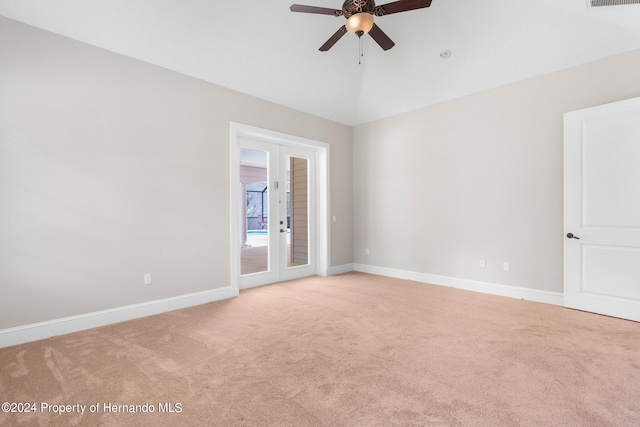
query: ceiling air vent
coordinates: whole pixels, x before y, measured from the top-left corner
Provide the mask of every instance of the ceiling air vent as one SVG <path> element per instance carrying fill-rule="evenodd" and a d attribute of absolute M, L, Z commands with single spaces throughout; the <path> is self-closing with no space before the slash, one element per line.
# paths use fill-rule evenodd
<path fill-rule="evenodd" d="M 587 0 L 588 7 L 595 7 L 616 6 L 631 5 L 636 4 L 640 4 L 640 0 Z"/>

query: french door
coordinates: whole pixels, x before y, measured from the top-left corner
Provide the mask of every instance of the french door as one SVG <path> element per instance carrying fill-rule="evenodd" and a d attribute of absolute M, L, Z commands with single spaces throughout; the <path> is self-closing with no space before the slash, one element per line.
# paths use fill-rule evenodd
<path fill-rule="evenodd" d="M 315 151 L 241 136 L 238 140 L 240 217 L 239 258 L 240 269 L 239 286 L 242 289 L 316 274 L 317 243 L 317 213 L 316 209 L 317 161 Z"/>

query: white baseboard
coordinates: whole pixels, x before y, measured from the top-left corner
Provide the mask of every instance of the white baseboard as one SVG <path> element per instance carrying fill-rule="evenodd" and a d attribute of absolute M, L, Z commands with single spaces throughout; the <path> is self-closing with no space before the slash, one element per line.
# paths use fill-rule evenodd
<path fill-rule="evenodd" d="M 554 292 L 519 287 L 465 279 L 395 269 L 355 263 L 352 268 L 356 271 L 390 277 L 404 279 L 425 283 L 491 294 L 563 306 L 563 294 Z"/>
<path fill-rule="evenodd" d="M 327 271 L 327 275 L 330 276 L 341 274 L 353 271 L 354 269 L 354 264 L 350 263 L 352 264 L 346 264 L 338 266 L 329 267 Z"/>
<path fill-rule="evenodd" d="M 139 318 L 238 296 L 238 288 L 230 286 L 222 288 L 142 303 L 48 321 L 0 330 L 0 348 L 24 343 Z M 327 271 L 327 275 L 335 275 L 352 271 L 356 271 L 438 285 L 515 298 L 563 306 L 563 295 L 559 293 L 451 277 L 422 273 L 355 263 L 331 267 Z"/>
<path fill-rule="evenodd" d="M 125 321 L 189 307 L 238 296 L 238 289 L 231 286 L 158 300 L 157 300 L 63 318 L 0 330 L 0 348 L 11 346 L 47 338 Z"/>

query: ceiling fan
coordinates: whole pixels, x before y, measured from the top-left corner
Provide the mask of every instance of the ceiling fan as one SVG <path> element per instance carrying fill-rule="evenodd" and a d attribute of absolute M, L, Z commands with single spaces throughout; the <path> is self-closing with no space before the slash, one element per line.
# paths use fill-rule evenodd
<path fill-rule="evenodd" d="M 341 9 L 335 9 L 294 4 L 289 8 L 293 12 L 299 12 L 338 16 L 344 16 L 347 20 L 346 24 L 344 25 L 319 48 L 320 51 L 328 51 L 345 33 L 349 32 L 358 36 L 359 38 L 368 33 L 381 47 L 384 51 L 390 49 L 396 44 L 374 23 L 374 15 L 378 17 L 391 14 L 429 7 L 431 4 L 432 0 L 401 0 L 378 6 L 376 6 L 374 0 L 346 0 Z"/>

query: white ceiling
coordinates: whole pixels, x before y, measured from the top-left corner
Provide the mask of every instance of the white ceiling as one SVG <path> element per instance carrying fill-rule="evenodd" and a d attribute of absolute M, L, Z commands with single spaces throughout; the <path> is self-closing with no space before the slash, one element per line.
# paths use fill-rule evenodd
<path fill-rule="evenodd" d="M 362 65 L 358 65 L 358 38 L 347 33 L 328 53 L 317 50 L 345 21 L 342 17 L 289 12 L 289 5 L 295 3 L 340 9 L 343 0 L 256 0 L 252 1 L 204 0 L 0 0 L 1 15 L 78 40 L 322 117 L 350 125 L 359 124 L 631 50 L 640 48 L 640 5 L 588 8 L 585 0 L 434 0 L 430 8 L 375 18 L 376 22 L 397 45 L 386 53 L 368 36 L 363 38 L 365 55 Z M 447 48 L 453 53 L 449 59 L 442 59 L 439 53 Z"/>

